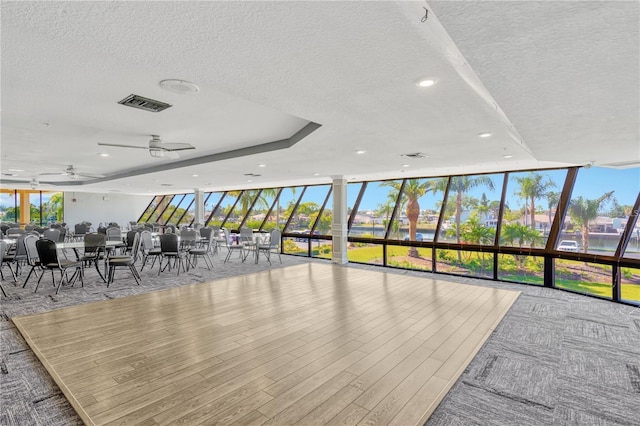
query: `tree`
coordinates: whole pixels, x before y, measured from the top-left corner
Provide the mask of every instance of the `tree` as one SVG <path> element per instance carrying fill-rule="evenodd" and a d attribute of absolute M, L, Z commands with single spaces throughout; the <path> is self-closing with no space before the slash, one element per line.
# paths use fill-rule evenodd
<path fill-rule="evenodd" d="M 463 205 L 463 195 L 472 189 L 481 186 L 485 186 L 494 191 L 493 181 L 487 176 L 478 176 L 474 177 L 468 176 L 457 176 L 451 178 L 450 190 L 450 194 L 456 193 L 455 204 L 455 230 L 456 242 L 460 244 L 460 224 Z M 458 255 L 460 257 L 459 252 Z"/>
<path fill-rule="evenodd" d="M 559 203 L 560 197 L 560 192 L 550 191 L 546 194 L 548 205 L 548 211 L 549 225 L 550 227 L 553 222 L 552 209 L 557 207 Z"/>
<path fill-rule="evenodd" d="M 549 177 L 532 171 L 528 176 L 522 177 L 514 177 L 520 186 L 519 191 L 515 193 L 529 204 L 530 224 L 531 228 L 535 230 L 535 201 L 545 196 L 549 191 L 547 190 L 556 186 L 554 182 Z"/>
<path fill-rule="evenodd" d="M 423 196 L 430 191 L 435 191 L 436 187 L 436 180 L 407 179 L 405 183 L 401 201 L 402 206 L 406 203 L 406 208 L 405 213 L 409 222 L 409 237 L 411 241 L 415 241 L 417 232 L 417 224 L 420 213 L 419 198 Z M 381 186 L 388 186 L 392 187 L 397 195 L 402 185 L 402 181 L 388 181 L 382 183 Z M 407 256 L 418 258 L 420 257 L 417 248 L 411 246 Z"/>
<path fill-rule="evenodd" d="M 582 248 L 584 253 L 588 253 L 589 222 L 597 217 L 598 213 L 602 207 L 604 203 L 612 199 L 614 191 L 610 191 L 595 199 L 586 199 L 581 196 L 570 201 L 569 210 L 569 214 L 575 224 L 581 227 Z"/>

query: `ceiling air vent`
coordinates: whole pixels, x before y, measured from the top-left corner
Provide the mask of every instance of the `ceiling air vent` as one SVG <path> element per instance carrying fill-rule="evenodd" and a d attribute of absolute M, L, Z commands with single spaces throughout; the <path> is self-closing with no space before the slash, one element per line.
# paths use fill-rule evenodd
<path fill-rule="evenodd" d="M 416 158 L 425 158 L 429 156 L 423 153 L 417 152 L 416 153 L 400 154 L 401 157 Z"/>
<path fill-rule="evenodd" d="M 163 102 L 143 97 L 135 94 L 132 94 L 120 101 L 118 103 L 123 105 L 152 112 L 159 112 L 171 107 L 171 105 Z"/>

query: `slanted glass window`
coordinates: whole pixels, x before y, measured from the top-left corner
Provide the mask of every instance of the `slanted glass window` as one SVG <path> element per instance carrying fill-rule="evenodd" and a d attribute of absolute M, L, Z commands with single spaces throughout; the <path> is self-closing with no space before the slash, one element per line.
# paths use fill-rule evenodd
<path fill-rule="evenodd" d="M 205 226 L 211 226 L 210 219 L 213 211 L 222 197 L 223 193 L 217 192 L 214 192 L 205 194 L 204 209 L 204 216 L 206 221 Z"/>
<path fill-rule="evenodd" d="M 315 226 L 316 228 L 316 234 L 321 235 L 332 235 L 333 209 L 333 191 L 329 187 L 330 193 L 328 198 L 324 209 L 321 213 L 317 222 Z M 328 244 L 331 249 L 331 241 L 325 241 L 325 244 Z M 330 249 L 329 251 L 329 259 L 330 257 Z"/>
<path fill-rule="evenodd" d="M 289 187 L 287 188 L 283 188 L 271 214 L 270 221 L 276 220 L 275 221 L 280 229 L 283 229 L 294 209 L 296 204 L 302 193 L 303 187 Z"/>
<path fill-rule="evenodd" d="M 501 200 L 502 187 L 504 179 L 503 174 L 491 174 L 493 175 L 455 176 L 451 178 L 450 188 L 444 212 L 443 222 L 438 241 L 465 244 L 494 245 L 498 210 Z"/>
<path fill-rule="evenodd" d="M 347 213 L 348 217 L 344 219 L 348 222 L 353 212 L 354 206 L 363 184 L 361 181 L 356 183 L 351 183 L 347 184 Z"/>
<path fill-rule="evenodd" d="M 566 169 L 562 170 L 554 170 L 510 173 L 507 185 L 506 197 L 499 245 L 506 246 L 519 247 L 544 248 L 552 225 L 559 201 L 560 194 L 562 190 L 567 173 Z"/>
<path fill-rule="evenodd" d="M 393 220 L 389 234 L 389 239 L 409 241 L 433 241 L 441 209 L 447 182 L 447 178 L 429 178 L 425 179 L 407 179 L 404 188 L 396 216 Z M 389 206 L 393 212 L 393 206 L 384 205 L 384 220 L 388 223 Z"/>
<path fill-rule="evenodd" d="M 155 223 L 160 223 L 161 219 L 161 216 L 165 210 L 169 207 L 171 202 L 176 196 L 174 195 L 166 195 L 162 196 L 156 208 L 150 215 L 148 222 Z"/>
<path fill-rule="evenodd" d="M 152 214 L 157 208 L 164 196 L 160 195 L 158 195 L 153 198 L 151 202 L 147 208 L 141 215 L 138 220 L 139 223 L 143 223 L 150 222 L 150 218 Z"/>
<path fill-rule="evenodd" d="M 579 169 L 571 198 L 567 216 L 565 216 L 558 245 L 556 249 L 564 251 L 574 251 L 604 255 L 613 255 L 617 248 L 637 197 L 640 190 L 640 168 L 621 170 L 592 167 Z"/>
<path fill-rule="evenodd" d="M 239 197 L 235 207 L 228 216 L 225 225 L 226 229 L 239 229 L 240 225 L 247 214 L 255 199 L 259 192 L 259 190 L 252 189 L 254 190 L 234 191 L 233 194 Z"/>
<path fill-rule="evenodd" d="M 170 221 L 178 226 L 188 226 L 193 219 L 195 214 L 194 204 L 195 194 L 187 194 L 177 207 L 176 211 Z"/>
<path fill-rule="evenodd" d="M 224 196 L 218 206 L 213 213 L 213 214 L 209 223 L 210 226 L 219 226 L 224 227 L 228 229 L 234 229 L 228 227 L 225 222 L 225 220 L 231 211 L 234 206 L 239 195 L 240 191 L 228 191 Z"/>
<path fill-rule="evenodd" d="M 349 236 L 355 236 L 381 239 L 385 237 L 386 230 L 386 226 L 389 222 L 401 188 L 402 180 L 390 180 L 392 181 L 370 182 L 367 185 L 357 211 L 352 212 L 353 219 L 351 227 L 349 230 Z"/>
<path fill-rule="evenodd" d="M 330 185 L 322 185 L 320 186 L 308 186 L 305 191 L 289 222 L 289 224 L 285 232 L 298 232 L 309 235 L 314 224 L 320 212 L 321 207 L 330 189 Z"/>
<path fill-rule="evenodd" d="M 246 227 L 256 230 L 260 230 L 261 227 L 266 218 L 278 192 L 278 188 L 267 188 L 262 190 L 256 200 L 254 205 L 245 222 Z M 273 227 L 266 229 L 270 231 Z M 275 220 L 273 224 L 275 227 Z"/>
<path fill-rule="evenodd" d="M 171 221 L 175 214 L 178 206 L 184 198 L 185 198 L 186 194 L 177 194 L 171 200 L 168 204 L 166 208 L 160 215 L 157 221 L 163 225 L 167 225 L 172 223 Z M 163 199 L 163 205 L 165 202 Z"/>

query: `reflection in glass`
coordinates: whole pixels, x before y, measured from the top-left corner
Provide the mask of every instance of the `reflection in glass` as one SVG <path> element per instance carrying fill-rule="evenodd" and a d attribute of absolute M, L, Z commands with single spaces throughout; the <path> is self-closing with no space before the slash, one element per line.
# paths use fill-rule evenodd
<path fill-rule="evenodd" d="M 563 259 L 555 259 L 555 283 L 556 287 L 596 296 L 612 299 L 612 267 L 608 265 L 599 264 L 581 261 L 575 261 Z"/>

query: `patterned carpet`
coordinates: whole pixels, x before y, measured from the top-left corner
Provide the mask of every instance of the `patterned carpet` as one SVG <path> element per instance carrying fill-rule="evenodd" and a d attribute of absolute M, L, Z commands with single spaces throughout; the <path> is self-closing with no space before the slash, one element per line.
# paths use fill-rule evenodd
<path fill-rule="evenodd" d="M 640 309 L 550 289 L 439 275 L 438 279 L 522 291 L 521 296 L 429 420 L 428 425 L 640 425 Z M 263 270 L 269 267 L 266 261 L 241 263 L 237 258 L 224 265 L 220 257 L 214 257 L 215 268 L 210 272 L 200 266 L 178 276 L 174 273 L 157 276 L 157 267 L 142 272 L 143 283 L 138 287 L 127 271 L 118 271 L 114 282 L 108 290 L 103 282 L 98 282 L 95 270 L 88 271 L 85 287 L 64 287 L 57 296 L 50 285 L 50 275 L 44 278 L 38 293 L 34 294 L 35 280 L 24 289 L 4 280 L 3 285 L 9 297 L 2 299 L 0 307 L 0 425 L 73 425 L 82 423 L 48 374 L 26 344 L 10 320 L 14 316 L 43 312 L 83 303 L 121 297 Z M 284 267 L 315 260 L 291 256 L 282 256 L 283 264 L 276 262 L 271 267 Z M 432 277 L 426 273 L 394 270 L 399 274 Z M 348 265 L 354 268 L 380 270 L 374 266 Z"/>

